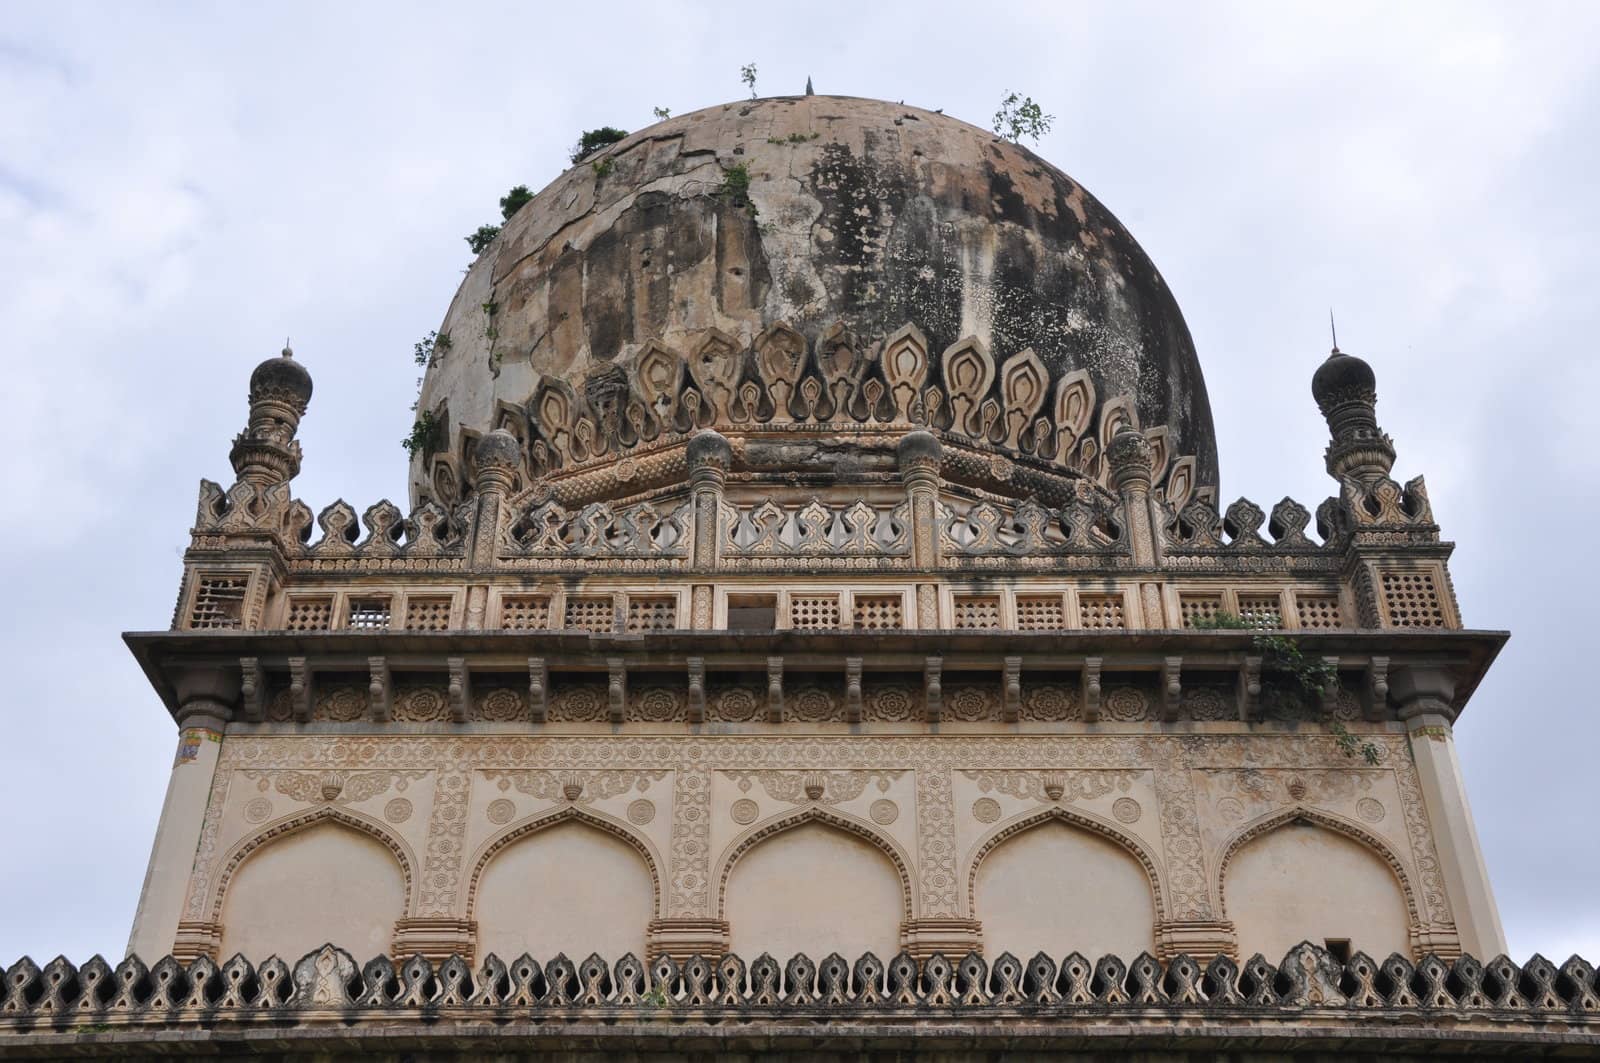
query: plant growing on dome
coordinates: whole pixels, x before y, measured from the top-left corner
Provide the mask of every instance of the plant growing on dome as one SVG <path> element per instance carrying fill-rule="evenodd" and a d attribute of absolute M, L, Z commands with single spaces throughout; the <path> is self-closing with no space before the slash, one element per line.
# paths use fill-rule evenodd
<path fill-rule="evenodd" d="M 501 227 L 497 225 L 482 225 L 476 231 L 465 238 L 474 255 L 480 255 L 500 233 Z"/>
<path fill-rule="evenodd" d="M 532 199 L 533 195 L 527 186 L 518 184 L 511 189 L 506 196 L 500 198 L 499 203 L 502 213 L 503 220 L 510 220 L 513 215 Z"/>
<path fill-rule="evenodd" d="M 627 131 L 614 127 L 606 126 L 583 132 L 571 151 L 570 162 L 576 164 L 596 151 L 621 141 L 628 135 Z"/>
<path fill-rule="evenodd" d="M 671 112 L 670 108 L 657 106 L 652 108 L 653 114 L 657 120 L 665 120 L 671 117 Z"/>
<path fill-rule="evenodd" d="M 1019 143 L 1024 136 L 1036 142 L 1051 130 L 1054 116 L 1043 112 L 1042 107 L 1030 97 L 1010 91 L 1003 99 L 993 118 L 993 131 L 1014 143 Z"/>
<path fill-rule="evenodd" d="M 441 334 L 431 330 L 423 339 L 414 345 L 414 360 L 416 365 L 426 367 L 433 365 L 436 359 L 445 355 L 454 346 L 449 332 Z"/>
<path fill-rule="evenodd" d="M 724 180 L 717 193 L 724 199 L 736 206 L 747 208 L 751 217 L 756 217 L 759 211 L 749 197 L 751 178 L 747 166 L 742 162 L 724 169 Z"/>
<path fill-rule="evenodd" d="M 410 457 L 414 459 L 420 455 L 425 458 L 441 449 L 444 441 L 444 424 L 430 411 L 423 411 L 417 418 L 409 435 L 402 440 L 402 445 Z"/>
<path fill-rule="evenodd" d="M 740 67 L 740 80 L 748 87 L 752 100 L 757 96 L 756 89 L 757 65 L 753 62 Z"/>

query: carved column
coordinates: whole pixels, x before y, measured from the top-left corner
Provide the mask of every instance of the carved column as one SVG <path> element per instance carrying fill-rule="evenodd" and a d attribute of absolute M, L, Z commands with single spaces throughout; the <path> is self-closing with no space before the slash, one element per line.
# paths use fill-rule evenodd
<path fill-rule="evenodd" d="M 521 446 L 515 436 L 502 429 L 496 429 L 479 438 L 474 452 L 477 474 L 476 489 L 478 497 L 477 515 L 472 532 L 469 563 L 472 570 L 482 572 L 493 568 L 497 560 L 504 502 L 510 491 L 521 462 Z"/>
<path fill-rule="evenodd" d="M 930 432 L 918 430 L 909 433 L 900 440 L 897 449 L 898 464 L 909 504 L 911 526 L 910 530 L 912 565 L 918 572 L 931 573 L 940 567 L 937 514 L 942 446 Z M 937 608 L 937 584 L 931 580 L 917 584 L 917 627 L 928 630 L 939 627 Z"/>
<path fill-rule="evenodd" d="M 231 668 L 216 667 L 185 670 L 175 677 L 179 707 L 175 715 L 179 728 L 178 746 L 150 860 L 128 944 L 128 952 L 151 962 L 170 951 L 188 960 L 203 954 L 214 957 L 220 945 L 220 927 L 210 923 L 180 922 L 183 907 L 220 752 L 223 732 L 239 693 L 239 677 Z"/>
<path fill-rule="evenodd" d="M 715 909 L 715 893 L 710 882 L 711 775 L 707 768 L 695 767 L 676 771 L 674 780 L 669 880 L 666 884 L 665 917 L 652 920 L 648 928 L 650 958 L 665 954 L 680 962 L 695 954 L 711 958 L 726 953 L 728 928 Z"/>
<path fill-rule="evenodd" d="M 712 574 L 719 568 L 721 550 L 720 517 L 727 471 L 731 463 L 731 447 L 725 437 L 715 431 L 703 430 L 692 437 L 687 445 L 690 490 L 693 509 L 693 537 L 691 567 L 697 573 Z M 711 629 L 713 621 L 713 586 L 709 583 L 697 583 L 692 590 L 692 627 L 697 630 Z"/>
<path fill-rule="evenodd" d="M 1409 664 L 1395 669 L 1389 676 L 1389 692 L 1407 729 L 1420 789 L 1441 861 L 1460 949 L 1477 956 L 1496 956 L 1508 949 L 1474 824 L 1453 739 L 1455 680 L 1443 667 Z M 1444 953 L 1450 942 L 1423 942 L 1423 947 Z M 1436 928 L 1447 934 L 1449 928 Z"/>
<path fill-rule="evenodd" d="M 1140 568 L 1152 569 L 1157 565 L 1158 551 L 1155 523 L 1151 518 L 1150 499 L 1153 459 L 1150 443 L 1138 430 L 1125 423 L 1112 438 L 1106 449 L 1112 489 L 1118 493 L 1133 563 Z M 1141 606 L 1144 628 L 1162 628 L 1169 626 L 1165 617 L 1160 582 L 1144 581 L 1140 583 Z"/>

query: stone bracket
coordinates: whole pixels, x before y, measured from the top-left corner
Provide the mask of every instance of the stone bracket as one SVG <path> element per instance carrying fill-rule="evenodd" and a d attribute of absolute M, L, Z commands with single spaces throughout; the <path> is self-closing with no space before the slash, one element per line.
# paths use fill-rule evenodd
<path fill-rule="evenodd" d="M 265 676 L 257 657 L 244 657 L 240 659 L 241 671 L 241 711 L 243 719 L 250 722 L 260 722 L 264 717 Z"/>
<path fill-rule="evenodd" d="M 1382 721 L 1388 717 L 1389 673 L 1390 660 L 1389 656 L 1373 656 L 1369 662 L 1362 693 L 1362 705 L 1363 717 L 1370 721 Z"/>
<path fill-rule="evenodd" d="M 1235 925 L 1230 921 L 1205 921 L 1172 921 L 1157 923 L 1156 930 L 1157 957 L 1164 962 L 1184 953 L 1202 967 L 1217 955 L 1235 955 L 1237 948 Z"/>
<path fill-rule="evenodd" d="M 290 689 L 293 718 L 299 722 L 309 722 L 312 717 L 315 703 L 313 685 L 313 674 L 306 657 L 289 657 L 288 662 L 290 677 Z"/>
<path fill-rule="evenodd" d="M 900 929 L 903 948 L 920 962 L 939 952 L 947 957 L 962 956 L 971 951 L 980 950 L 982 942 L 981 924 L 978 920 L 959 917 L 927 917 L 902 921 Z"/>
<path fill-rule="evenodd" d="M 782 723 L 784 714 L 784 691 L 783 686 L 784 658 L 780 656 L 768 656 L 767 661 L 767 711 L 768 723 Z"/>
<path fill-rule="evenodd" d="M 1164 658 L 1161 677 L 1162 697 L 1162 720 L 1170 722 L 1179 719 L 1181 714 L 1182 692 L 1181 676 L 1182 656 L 1169 656 Z"/>
<path fill-rule="evenodd" d="M 1325 719 L 1332 719 L 1337 707 L 1340 688 L 1338 677 L 1338 670 L 1340 658 L 1336 656 L 1325 656 L 1320 659 L 1332 678 L 1324 684 L 1320 699 L 1320 714 Z"/>
<path fill-rule="evenodd" d="M 407 957 L 419 953 L 435 964 L 441 964 L 454 955 L 461 957 L 470 964 L 474 959 L 477 931 L 476 921 L 448 917 L 424 918 L 402 918 L 396 921 L 392 942 L 393 955 Z"/>
<path fill-rule="evenodd" d="M 608 673 L 608 698 L 609 718 L 611 723 L 620 723 L 624 720 L 627 702 L 627 672 L 625 660 L 621 657 L 607 657 L 606 662 Z"/>
<path fill-rule="evenodd" d="M 1257 722 L 1261 717 L 1260 697 L 1262 689 L 1262 682 L 1261 678 L 1263 658 L 1257 655 L 1247 655 L 1241 664 L 1238 676 L 1238 710 L 1240 722 Z"/>
<path fill-rule="evenodd" d="M 377 656 L 368 658 L 369 672 L 369 718 L 377 722 L 385 722 L 392 719 L 392 708 L 393 688 L 391 671 L 386 657 Z"/>
<path fill-rule="evenodd" d="M 447 661 L 448 679 L 448 697 L 452 722 L 466 722 L 469 717 L 472 703 L 470 684 L 470 670 L 464 657 L 448 657 Z"/>
<path fill-rule="evenodd" d="M 1082 691 L 1083 719 L 1089 723 L 1098 722 L 1100 718 L 1102 686 L 1101 681 L 1101 671 L 1104 657 L 1096 656 L 1085 657 L 1082 675 Z"/>
<path fill-rule="evenodd" d="M 713 957 L 725 954 L 728 950 L 728 922 L 716 919 L 673 918 L 652 920 L 648 927 L 648 949 L 650 962 L 663 955 L 671 957 L 675 962 L 682 963 L 694 956 Z"/>
<path fill-rule="evenodd" d="M 862 716 L 862 681 L 863 657 L 847 657 L 845 663 L 846 686 L 845 693 L 846 718 L 849 723 L 860 723 Z"/>
<path fill-rule="evenodd" d="M 1001 695 L 1001 719 L 1006 722 L 1016 722 L 1020 716 L 1021 698 L 1021 680 L 1022 660 L 1021 656 L 1006 656 L 1003 660 L 1003 671 Z"/>
<path fill-rule="evenodd" d="M 697 724 L 704 722 L 706 714 L 705 673 L 705 659 L 699 656 L 687 657 L 687 680 L 688 722 Z"/>
<path fill-rule="evenodd" d="M 925 691 L 925 715 L 928 723 L 938 723 L 942 714 L 942 657 L 928 657 L 925 661 L 924 673 Z"/>
<path fill-rule="evenodd" d="M 533 722 L 542 724 L 548 720 L 548 702 L 547 698 L 549 686 L 548 673 L 545 659 L 540 657 L 530 657 L 527 662 L 529 674 L 529 703 Z"/>

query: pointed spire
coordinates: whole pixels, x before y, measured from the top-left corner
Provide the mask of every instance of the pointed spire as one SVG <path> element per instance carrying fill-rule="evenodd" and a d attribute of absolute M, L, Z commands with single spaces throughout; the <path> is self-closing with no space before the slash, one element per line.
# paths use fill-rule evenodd
<path fill-rule="evenodd" d="M 811 77 L 808 75 L 805 87 L 805 96 L 811 96 L 815 95 Z"/>
<path fill-rule="evenodd" d="M 1341 353 L 1338 345 L 1336 327 L 1332 308 L 1330 306 L 1329 313 L 1330 330 L 1332 341 L 1332 345 L 1331 354 L 1337 354 Z"/>

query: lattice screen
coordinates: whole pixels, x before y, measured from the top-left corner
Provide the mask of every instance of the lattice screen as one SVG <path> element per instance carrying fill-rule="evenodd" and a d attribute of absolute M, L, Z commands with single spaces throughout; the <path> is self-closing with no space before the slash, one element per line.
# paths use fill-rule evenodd
<path fill-rule="evenodd" d="M 390 626 L 392 605 L 390 598 L 355 598 L 350 600 L 346 627 L 353 629 L 374 630 L 386 629 Z"/>
<path fill-rule="evenodd" d="M 625 629 L 630 632 L 664 631 L 677 629 L 677 596 L 630 596 L 628 596 Z"/>
<path fill-rule="evenodd" d="M 204 574 L 199 577 L 188 626 L 194 629 L 236 629 L 242 627 L 245 598 L 249 582 L 249 574 L 229 573 L 225 574 Z"/>
<path fill-rule="evenodd" d="M 1295 597 L 1296 613 L 1301 629 L 1333 629 L 1343 626 L 1341 611 L 1337 595 L 1297 593 Z"/>
<path fill-rule="evenodd" d="M 958 629 L 997 629 L 1001 627 L 1001 604 L 999 596 L 981 595 L 957 595 L 953 601 L 953 626 Z"/>
<path fill-rule="evenodd" d="M 902 595 L 868 595 L 856 594 L 853 599 L 853 613 L 854 625 L 857 629 L 874 630 L 900 629 L 904 627 Z"/>
<path fill-rule="evenodd" d="M 285 626 L 287 631 L 318 631 L 327 630 L 331 627 L 333 611 L 331 597 L 296 597 L 290 599 Z"/>
<path fill-rule="evenodd" d="M 581 629 L 596 632 L 609 632 L 614 630 L 615 624 L 614 604 L 611 596 L 574 596 L 567 599 L 565 613 L 565 627 L 569 629 Z"/>
<path fill-rule="evenodd" d="M 790 624 L 792 628 L 803 630 L 834 630 L 840 628 L 840 607 L 838 595 L 790 595 Z"/>
<path fill-rule="evenodd" d="M 406 601 L 405 629 L 410 630 L 435 631 L 448 630 L 450 625 L 452 598 L 434 596 L 424 597 L 410 596 Z"/>
<path fill-rule="evenodd" d="M 1180 594 L 1179 602 L 1182 625 L 1185 629 L 1195 627 L 1197 621 L 1204 622 L 1213 620 L 1224 609 L 1221 594 Z"/>
<path fill-rule="evenodd" d="M 501 598 L 501 628 L 507 630 L 542 630 L 549 628 L 550 616 L 550 597 L 546 595 L 508 595 Z"/>
<path fill-rule="evenodd" d="M 1257 629 L 1276 629 L 1282 627 L 1282 614 L 1281 601 L 1279 595 L 1252 595 L 1240 594 L 1238 598 L 1240 619 L 1247 624 Z"/>
<path fill-rule="evenodd" d="M 1079 594 L 1079 610 L 1080 628 L 1091 630 L 1125 629 L 1126 625 L 1123 596 L 1119 594 Z"/>
<path fill-rule="evenodd" d="M 1429 628 L 1446 626 L 1444 607 L 1440 597 L 1433 573 L 1428 571 L 1385 571 L 1380 574 L 1382 595 L 1390 626 L 1398 627 L 1418 627 Z"/>
<path fill-rule="evenodd" d="M 1065 612 L 1062 595 L 1058 593 L 1049 595 L 1019 595 L 1016 600 L 1017 625 L 1020 630 L 1062 630 L 1065 626 Z"/>

